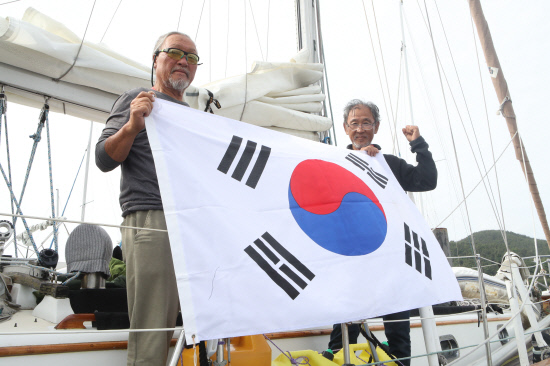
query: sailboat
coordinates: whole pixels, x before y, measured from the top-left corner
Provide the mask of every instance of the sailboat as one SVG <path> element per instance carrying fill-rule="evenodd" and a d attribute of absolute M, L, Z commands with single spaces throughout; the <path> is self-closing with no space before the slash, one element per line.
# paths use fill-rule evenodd
<path fill-rule="evenodd" d="M 49 106 L 52 111 L 58 110 L 68 114 L 77 113 L 71 111 L 71 109 L 84 109 L 86 114 L 81 115 L 88 119 L 95 119 L 104 120 L 105 116 L 109 109 L 112 102 L 117 95 L 124 90 L 129 89 L 131 85 L 125 83 L 132 79 L 132 75 L 122 78 L 123 81 L 114 81 L 109 74 L 105 78 L 109 83 L 111 87 L 116 87 L 120 89 L 113 90 L 103 86 L 95 84 L 87 88 L 78 87 L 72 90 L 66 91 L 64 95 L 59 95 L 48 100 Z M 40 84 L 43 80 L 44 84 L 53 83 L 53 85 L 48 85 L 44 86 L 45 90 L 54 90 L 59 87 L 59 85 L 63 84 L 63 80 L 52 81 L 47 79 L 52 75 L 48 75 L 48 77 L 44 78 L 40 82 L 35 79 L 31 80 L 25 89 L 25 87 L 21 88 L 30 99 L 34 99 L 34 103 L 41 108 L 43 105 L 44 100 L 43 95 L 53 96 L 53 92 L 42 91 L 42 95 L 35 96 L 32 92 L 29 94 L 28 85 L 32 85 L 33 88 Z M 148 68 L 137 66 L 139 67 L 134 67 L 133 74 L 135 79 L 138 79 L 138 82 L 142 82 L 143 79 L 147 80 L 148 76 Z M 86 107 L 82 108 L 81 104 L 69 98 L 76 95 L 88 100 L 93 100 L 97 99 L 98 104 L 93 106 L 93 108 Z M 23 75 L 16 74 L 16 70 L 13 68 L 3 69 L 2 73 L 3 77 L 9 77 L 22 83 Z M 120 332 L 116 335 L 109 333 L 109 337 L 104 337 L 110 342 L 116 342 L 124 338 L 124 336 L 120 336 Z M 330 137 L 334 140 L 336 140 L 336 133 L 324 135 L 314 134 L 321 139 L 326 139 L 326 137 Z M 13 90 L 11 90 L 12 94 L 8 94 L 8 100 L 13 101 L 18 101 L 17 96 L 13 95 Z M 322 341 L 314 347 L 302 347 L 305 348 L 310 348 L 321 349 L 325 347 L 320 345 L 326 341 L 326 336 L 324 341 Z M 315 125 L 309 132 L 320 131 L 319 125 Z M 387 120 L 393 123 L 396 118 L 390 118 L 388 113 Z M 74 50 L 78 49 L 79 42 L 75 42 L 73 48 Z M 330 66 L 330 58 L 327 54 L 326 64 Z M 422 132 L 428 134 L 427 127 L 422 129 Z M 438 138 L 428 138 L 429 141 L 436 141 Z M 66 68 L 60 67 L 59 71 L 66 71 Z M 132 64 L 131 60 L 127 59 L 123 61 Z M 325 75 L 330 76 L 330 68 Z M 2 83 L 12 84 L 2 79 Z M 6 86 L 6 91 L 10 93 L 10 88 Z M 68 335 L 67 338 L 72 338 L 76 335 Z M 78 65 L 75 65 L 74 71 L 78 70 Z M 54 75 L 59 76 L 63 73 L 59 72 Z M 31 104 L 30 100 L 23 103 Z M 278 128 L 288 128 L 286 127 L 275 126 Z M 67 62 L 67 66 L 70 66 L 71 62 Z M 202 96 L 206 97 L 203 90 Z M 311 102 L 315 97 L 314 97 L 307 102 Z M 278 97 L 287 97 L 284 95 L 282 96 L 275 96 Z M 390 141 L 395 138 L 390 137 Z M 37 323 L 39 323 L 40 319 L 37 319 Z M 392 129 L 389 126 L 387 130 Z M 328 129 L 322 130 L 327 132 Z M 374 27 L 374 23 L 370 25 Z M 213 90 L 212 86 L 208 86 Z M 429 206 L 428 202 L 425 206 Z M 325 37 L 327 32 L 325 30 Z M 46 214 L 42 216 L 49 216 Z M 341 51 L 347 53 L 347 51 Z M 341 58 L 339 62 L 342 62 Z M 234 82 L 233 80 L 228 82 Z M 313 95 L 312 93 L 307 95 Z M 103 336 L 108 333 L 104 333 Z M 108 358 L 112 356 L 107 356 Z M 214 110 L 216 112 L 215 107 Z"/>

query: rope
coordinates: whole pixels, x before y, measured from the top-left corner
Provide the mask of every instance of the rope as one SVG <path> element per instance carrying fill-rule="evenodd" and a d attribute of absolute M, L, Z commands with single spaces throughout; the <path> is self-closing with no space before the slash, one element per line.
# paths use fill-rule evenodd
<path fill-rule="evenodd" d="M 17 212 L 22 213 L 20 206 L 17 200 L 13 191 L 11 183 L 9 182 L 4 170 L 0 163 L 0 171 L 8 187 L 12 200 L 17 208 Z M 22 218 L 22 221 L 26 230 L 29 235 L 29 238 L 32 244 L 38 259 L 40 258 L 39 253 L 31 233 L 28 225 L 23 215 L 9 214 L 0 215 L 1 216 L 20 217 Z M 14 221 L 15 223 L 15 218 Z"/>
<path fill-rule="evenodd" d="M 185 1 L 182 0 L 181 2 L 180 11 L 178 19 L 178 22 L 176 30 L 179 31 L 179 29 L 181 18 L 183 6 L 183 2 Z"/>
<path fill-rule="evenodd" d="M 102 42 L 106 34 L 109 29 L 112 22 L 122 2 L 122 0 L 120 0 L 115 10 L 115 11 L 112 16 L 108 25 L 101 39 L 100 38 L 100 43 Z M 179 27 L 179 22 L 178 25 Z"/>
<path fill-rule="evenodd" d="M 90 23 L 94 8 L 95 8 L 96 0 L 94 0 L 94 1 L 90 14 L 87 25 L 86 26 L 85 31 L 83 36 L 78 50 L 72 65 L 70 66 L 68 70 L 59 77 L 52 80 L 55 81 L 59 81 L 69 73 L 75 65 L 82 48 L 85 37 Z"/>
<path fill-rule="evenodd" d="M 8 133 L 7 114 L 7 97 L 4 89 L 4 85 L 2 85 L 0 96 L 0 143 L 1 141 L 1 129 L 2 115 L 4 120 L 5 132 L 6 150 L 8 170 L 8 180 L 12 185 L 11 162 L 10 158 L 9 141 Z M 12 217 L 13 234 L 14 238 L 15 257 L 18 258 L 17 247 L 17 242 L 16 238 L 17 234 L 15 226 L 15 217 Z M 14 212 L 14 203 L 10 200 L 12 215 Z"/>
<path fill-rule="evenodd" d="M 34 140 L 27 168 L 19 201 L 17 200 L 13 191 L 11 179 L 11 167 L 10 170 L 10 177 L 8 178 L 1 164 L 0 165 L 0 169 L 12 197 L 12 201 L 15 205 L 18 213 L 23 214 L 20 206 L 22 201 L 30 173 L 38 143 L 41 139 L 41 133 L 43 126 L 47 119 L 47 115 L 49 106 L 45 103 L 40 115 L 36 133 L 30 136 Z M 25 219 L 23 217 L 23 222 L 29 238 L 37 256 L 39 259 L 39 252 Z M 13 226 L 15 227 L 18 215 L 12 215 L 13 219 Z M 8 158 L 8 165 L 11 166 Z"/>
<path fill-rule="evenodd" d="M 196 42 L 200 26 L 204 9 L 204 7 L 206 0 L 203 0 L 203 4 L 201 10 L 200 16 L 199 17 L 199 21 L 198 21 L 196 33 L 194 39 L 195 44 Z"/>
<path fill-rule="evenodd" d="M 47 139 L 48 155 L 49 180 L 50 186 L 50 192 L 52 215 L 52 219 L 56 218 L 55 211 L 55 207 L 53 189 L 53 176 L 52 169 L 51 152 L 51 148 L 49 128 L 49 121 L 48 117 L 49 115 L 49 111 L 50 110 L 46 109 L 46 114 L 45 119 Z M 53 229 L 53 240 L 55 244 L 55 251 L 58 252 L 58 229 L 55 221 L 52 221 Z"/>
<path fill-rule="evenodd" d="M 13 1 L 8 1 L 4 3 L 0 4 L 0 6 L 3 5 L 4 5 L 20 1 L 22 0 L 11 0 Z"/>
<path fill-rule="evenodd" d="M 281 354 L 288 358 L 292 365 L 307 365 L 312 366 L 309 362 L 309 358 L 305 356 L 301 356 L 297 358 L 293 358 L 290 352 L 288 351 L 286 352 L 284 351 L 280 348 L 268 337 L 264 334 L 263 333 L 264 338 L 268 341 L 275 347 L 279 350 Z"/>
<path fill-rule="evenodd" d="M 254 27 L 258 42 L 258 45 L 260 49 L 261 56 L 264 61 L 267 61 L 267 59 L 263 57 L 263 52 L 259 36 L 254 14 L 251 2 L 248 0 L 249 2 L 249 6 L 251 11 Z"/>
<path fill-rule="evenodd" d="M 40 113 L 39 122 L 35 134 L 28 136 L 34 140 L 30 155 L 23 184 L 22 189 L 19 200 L 19 202 L 21 205 L 23 199 L 31 169 L 33 164 L 36 151 L 38 144 L 41 140 L 41 135 L 45 120 L 46 110 L 49 107 L 46 103 Z"/>
<path fill-rule="evenodd" d="M 78 272 L 77 272 L 71 277 L 61 284 L 64 286 L 68 285 L 68 283 L 69 283 L 73 280 L 79 277 L 81 273 L 79 270 Z"/>
<path fill-rule="evenodd" d="M 517 116 L 513 115 L 508 116 L 504 114 L 504 105 L 508 102 L 512 103 L 511 98 L 508 96 L 506 96 L 499 107 L 497 114 L 501 114 L 503 117 L 507 118 L 511 118 L 516 119 L 516 117 Z"/>

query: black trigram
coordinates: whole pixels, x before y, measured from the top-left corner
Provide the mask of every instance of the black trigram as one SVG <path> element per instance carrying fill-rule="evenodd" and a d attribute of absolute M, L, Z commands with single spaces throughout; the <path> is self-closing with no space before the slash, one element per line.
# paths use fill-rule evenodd
<path fill-rule="evenodd" d="M 405 250 L 405 260 L 407 264 L 413 267 L 413 252 L 414 254 L 414 266 L 418 272 L 422 273 L 422 262 L 424 262 L 424 273 L 427 278 L 432 279 L 431 266 L 429 258 L 429 253 L 424 239 L 420 238 L 422 249 L 422 254 L 420 250 L 419 237 L 414 231 L 410 230 L 409 226 L 404 222 Z M 411 231 L 412 233 L 412 242 L 411 239 Z"/>
<path fill-rule="evenodd" d="M 249 245 L 244 250 L 275 283 L 288 294 L 288 296 L 294 300 L 300 293 L 300 291 L 305 289 L 308 283 L 305 279 L 312 281 L 315 276 L 308 268 L 286 249 L 267 232 L 262 235 L 263 241 L 259 238 L 254 241 L 255 246 Z M 280 261 L 281 256 L 288 264 L 294 267 L 295 271 L 285 263 L 277 266 Z M 269 262 L 258 252 L 256 248 L 260 249 L 273 264 Z M 301 272 L 302 276 L 295 272 Z M 300 289 L 296 289 L 297 285 Z"/>
<path fill-rule="evenodd" d="M 262 145 L 258 156 L 247 180 L 245 184 L 251 188 L 255 188 L 262 174 L 268 160 L 271 150 L 271 148 Z M 246 171 L 250 164 L 256 149 L 258 143 L 248 140 L 243 152 L 231 176 L 231 177 L 239 181 L 241 181 Z M 233 136 L 231 141 L 217 169 L 226 175 L 236 157 L 243 140 L 241 137 Z"/>
<path fill-rule="evenodd" d="M 367 162 L 361 159 L 355 155 L 350 153 L 346 157 L 346 159 L 355 165 L 362 170 L 367 172 L 367 173 L 381 188 L 385 189 L 388 182 L 388 178 L 381 174 L 376 172 L 371 168 Z"/>

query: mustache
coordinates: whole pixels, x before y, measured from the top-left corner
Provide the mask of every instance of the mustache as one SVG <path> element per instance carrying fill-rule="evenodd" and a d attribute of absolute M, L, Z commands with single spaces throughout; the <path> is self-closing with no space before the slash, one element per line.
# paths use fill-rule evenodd
<path fill-rule="evenodd" d="M 175 72 L 176 71 L 183 71 L 189 78 L 189 70 L 185 69 L 187 68 L 177 66 L 175 67 L 171 70 L 171 74 Z"/>

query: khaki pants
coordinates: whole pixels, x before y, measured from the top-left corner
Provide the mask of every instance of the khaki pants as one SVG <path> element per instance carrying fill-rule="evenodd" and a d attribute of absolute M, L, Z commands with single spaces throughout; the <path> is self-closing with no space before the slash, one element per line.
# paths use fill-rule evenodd
<path fill-rule="evenodd" d="M 179 306 L 178 294 L 168 234 L 164 232 L 130 229 L 122 229 L 122 248 L 127 270 L 127 285 L 128 307 L 131 329 L 174 328 Z M 170 342 L 173 332 L 131 332 L 129 336 L 127 365 L 165 366 Z M 146 228 L 162 229 L 166 230 L 166 224 L 163 210 L 133 211 L 124 218 L 123 225 Z"/>

